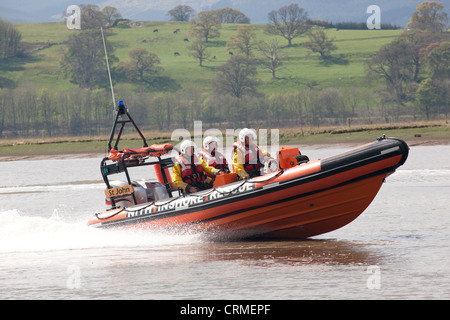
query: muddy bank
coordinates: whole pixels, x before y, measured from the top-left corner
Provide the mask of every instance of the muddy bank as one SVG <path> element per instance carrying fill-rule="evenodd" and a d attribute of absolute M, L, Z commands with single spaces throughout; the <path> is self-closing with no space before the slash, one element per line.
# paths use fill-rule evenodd
<path fill-rule="evenodd" d="M 333 146 L 352 147 L 370 142 L 382 136 L 401 138 L 411 146 L 424 145 L 445 145 L 450 144 L 450 125 L 445 122 L 424 124 L 422 123 L 397 125 L 370 125 L 361 127 L 347 128 L 284 128 L 278 129 L 278 136 L 273 136 L 275 144 L 278 138 L 278 145 L 304 146 L 322 148 Z M 107 137 L 61 137 L 57 138 L 17 140 L 0 140 L 0 161 L 8 161 L 32 159 L 79 157 L 77 158 L 95 157 L 100 158 L 107 154 Z M 155 143 L 170 143 L 170 134 L 158 135 L 147 135 L 149 145 Z M 125 137 L 119 147 L 135 148 L 141 147 L 142 142 L 133 137 Z M 267 143 L 272 144 L 270 135 Z"/>

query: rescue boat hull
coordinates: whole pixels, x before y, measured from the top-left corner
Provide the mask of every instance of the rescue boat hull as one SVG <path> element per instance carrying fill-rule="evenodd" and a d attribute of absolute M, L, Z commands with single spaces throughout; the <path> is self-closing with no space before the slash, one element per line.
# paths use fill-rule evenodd
<path fill-rule="evenodd" d="M 236 239 L 253 237 L 302 239 L 311 237 L 338 229 L 354 220 L 367 208 L 376 195 L 386 177 L 393 172 L 406 161 L 409 149 L 405 142 L 399 139 L 389 138 L 376 141 L 328 158 L 311 161 L 283 170 L 245 181 L 241 181 L 183 197 L 111 210 L 96 215 L 89 221 L 88 225 L 105 228 L 117 227 L 125 228 L 165 229 L 176 232 L 198 232 L 211 239 Z"/>

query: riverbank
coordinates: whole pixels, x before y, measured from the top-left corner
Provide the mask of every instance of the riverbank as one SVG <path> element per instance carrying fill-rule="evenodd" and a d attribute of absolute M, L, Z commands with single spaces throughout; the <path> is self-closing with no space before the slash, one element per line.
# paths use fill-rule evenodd
<path fill-rule="evenodd" d="M 397 137 L 406 141 L 410 146 L 421 145 L 443 145 L 450 144 L 450 124 L 446 121 L 422 122 L 403 124 L 371 125 L 355 126 L 350 128 L 346 127 L 333 127 L 311 128 L 302 127 L 292 128 L 279 128 L 279 145 L 297 145 L 325 147 L 329 145 L 342 145 L 353 146 L 363 144 L 374 140 L 384 134 L 387 137 Z M 50 157 L 74 157 L 101 156 L 107 154 L 107 135 L 97 137 L 69 137 L 14 139 L 0 139 L 0 161 L 9 161 Z M 145 132 L 149 145 L 155 143 L 170 143 L 171 133 Z M 133 148 L 142 146 L 141 141 L 133 135 L 125 135 L 119 147 Z"/>

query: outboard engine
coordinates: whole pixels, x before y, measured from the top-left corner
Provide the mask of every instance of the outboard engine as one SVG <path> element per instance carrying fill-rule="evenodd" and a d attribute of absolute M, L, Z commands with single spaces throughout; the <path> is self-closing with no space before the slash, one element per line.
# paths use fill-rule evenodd
<path fill-rule="evenodd" d="M 131 185 L 132 184 L 137 203 L 138 204 L 143 204 L 149 202 L 156 201 L 169 198 L 167 190 L 161 183 L 157 182 L 151 182 L 142 180 L 140 181 L 132 181 Z M 130 193 L 121 197 L 116 198 L 115 201 L 116 207 L 120 207 L 124 208 L 135 205 L 133 197 Z M 110 185 L 112 188 L 125 186 L 129 184 L 125 181 L 111 181 Z M 110 198 L 106 198 L 105 201 L 106 205 L 111 206 L 112 204 Z"/>

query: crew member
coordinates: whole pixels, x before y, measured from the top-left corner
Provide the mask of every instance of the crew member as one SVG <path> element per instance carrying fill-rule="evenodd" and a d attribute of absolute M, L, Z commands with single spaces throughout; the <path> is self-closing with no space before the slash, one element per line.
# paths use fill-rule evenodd
<path fill-rule="evenodd" d="M 219 139 L 216 137 L 210 136 L 206 136 L 203 142 L 203 150 L 199 153 L 199 157 L 200 161 L 204 161 L 209 166 L 218 169 L 222 172 L 226 173 L 230 173 L 230 172 L 226 158 L 222 153 L 217 150 Z M 214 179 L 214 175 L 207 175 Z"/>
<path fill-rule="evenodd" d="M 261 175 L 260 169 L 263 167 L 265 162 L 271 160 L 270 154 L 266 151 L 260 148 L 256 143 L 256 134 L 253 129 L 244 128 L 239 133 L 238 141 L 233 144 L 233 169 L 240 179 L 247 179 Z"/>
<path fill-rule="evenodd" d="M 181 154 L 175 158 L 175 163 L 172 169 L 172 180 L 178 187 L 188 193 L 191 193 L 210 188 L 212 180 L 207 174 L 213 175 L 220 174 L 218 169 L 208 166 L 205 162 L 201 163 L 194 151 L 196 146 L 195 143 L 189 140 L 185 140 L 181 143 L 180 150 Z"/>

